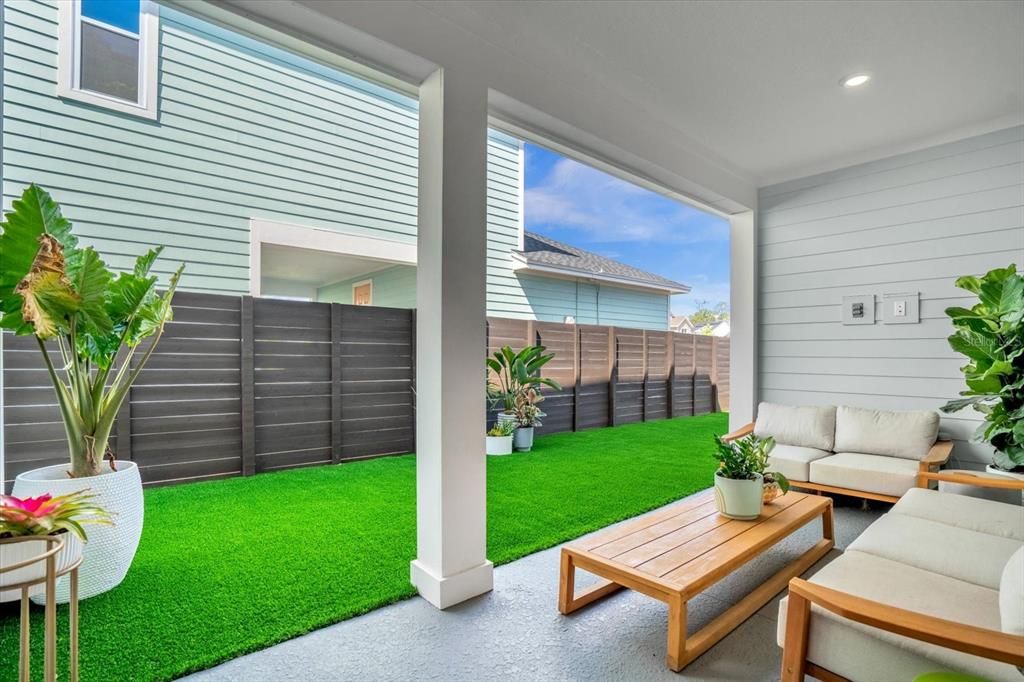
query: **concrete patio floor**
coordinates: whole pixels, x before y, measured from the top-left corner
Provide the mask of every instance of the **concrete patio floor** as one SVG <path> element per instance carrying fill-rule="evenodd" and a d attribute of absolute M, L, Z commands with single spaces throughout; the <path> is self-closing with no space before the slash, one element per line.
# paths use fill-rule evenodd
<path fill-rule="evenodd" d="M 556 546 L 495 569 L 494 592 L 441 612 L 420 598 L 404 601 L 229 662 L 186 678 L 197 682 L 310 680 L 433 680 L 481 682 L 487 680 L 747 680 L 766 681 L 779 679 L 780 651 L 775 643 L 778 597 L 678 675 L 664 667 L 667 606 L 626 590 L 566 617 L 556 611 L 559 550 Z M 815 521 L 689 603 L 689 631 L 703 626 L 820 537 L 820 521 Z M 885 504 L 864 511 L 855 503 L 837 505 L 835 521 L 837 548 L 844 548 L 884 511 Z M 813 572 L 839 554 L 835 549 L 807 573 Z M 580 572 L 578 586 L 586 585 L 590 576 Z"/>

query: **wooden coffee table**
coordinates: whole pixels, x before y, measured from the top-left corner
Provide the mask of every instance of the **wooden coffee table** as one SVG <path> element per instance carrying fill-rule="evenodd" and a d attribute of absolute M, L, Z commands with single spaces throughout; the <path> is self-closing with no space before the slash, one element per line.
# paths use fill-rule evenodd
<path fill-rule="evenodd" d="M 717 513 L 711 489 L 655 512 L 562 547 L 558 609 L 567 615 L 622 588 L 628 588 L 669 604 L 667 666 L 677 672 L 714 645 L 786 587 L 790 579 L 805 572 L 834 546 L 832 502 L 830 498 L 791 492 L 766 505 L 759 519 L 751 521 L 731 520 Z M 823 539 L 690 637 L 686 636 L 687 601 L 815 518 L 822 517 Z M 575 572 L 578 567 L 604 579 L 581 593 L 575 593 Z"/>

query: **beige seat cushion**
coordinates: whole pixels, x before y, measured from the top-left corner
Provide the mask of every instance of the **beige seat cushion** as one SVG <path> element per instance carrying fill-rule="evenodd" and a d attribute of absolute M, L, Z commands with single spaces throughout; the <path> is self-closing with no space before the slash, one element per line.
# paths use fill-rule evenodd
<path fill-rule="evenodd" d="M 999 593 L 999 605 L 1002 631 L 1017 635 L 1024 635 L 1024 547 L 1020 547 L 1012 556 L 1004 568 L 1001 579 Z"/>
<path fill-rule="evenodd" d="M 873 523 L 850 545 L 848 549 L 878 556 L 998 591 L 1004 566 L 1021 545 L 1020 541 L 956 527 L 933 521 L 903 514 L 886 514 Z"/>
<path fill-rule="evenodd" d="M 931 411 L 894 412 L 839 406 L 836 413 L 835 451 L 882 455 L 918 460 L 925 457 L 937 438 L 939 426 L 939 414 Z"/>
<path fill-rule="evenodd" d="M 816 607 L 812 607 L 808 656 L 810 661 L 848 679 L 861 682 L 874 682 L 884 680 L 912 680 L 924 673 L 942 671 L 964 672 L 997 682 L 1021 682 L 1022 676 L 1013 666 L 970 655 L 903 637 L 851 621 Z M 997 591 L 989 589 L 876 556 L 849 550 L 814 575 L 811 582 L 876 601 L 958 622 L 998 630 L 1000 626 Z M 781 602 L 778 625 L 778 643 L 784 645 L 787 598 Z"/>
<path fill-rule="evenodd" d="M 914 516 L 965 529 L 1018 540 L 1024 543 L 1024 507 L 961 495 L 920 488 L 915 488 L 908 491 L 891 509 L 890 513 Z"/>
<path fill-rule="evenodd" d="M 789 479 L 799 481 L 809 481 L 809 464 L 813 461 L 832 456 L 831 452 L 818 449 L 791 445 L 777 444 L 773 449 L 768 461 L 768 471 L 776 471 Z"/>
<path fill-rule="evenodd" d="M 759 406 L 753 433 L 760 438 L 771 436 L 780 444 L 831 451 L 834 441 L 836 408 L 832 406 L 818 407 L 801 407 L 762 402 Z"/>
<path fill-rule="evenodd" d="M 842 452 L 831 457 L 811 462 L 809 468 L 810 482 L 899 497 L 915 486 L 919 463 L 912 460 L 887 456 Z"/>

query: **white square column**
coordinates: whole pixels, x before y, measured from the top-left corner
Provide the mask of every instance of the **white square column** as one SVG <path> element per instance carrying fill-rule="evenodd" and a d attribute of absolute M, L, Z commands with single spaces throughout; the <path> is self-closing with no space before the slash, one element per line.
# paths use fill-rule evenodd
<path fill-rule="evenodd" d="M 759 297 L 756 212 L 752 210 L 730 216 L 730 388 L 729 423 L 730 429 L 736 429 L 754 420 L 759 396 L 759 332 L 758 319 Z"/>
<path fill-rule="evenodd" d="M 438 69 L 420 87 L 416 382 L 417 557 L 411 564 L 411 581 L 425 599 L 442 609 L 493 589 L 493 565 L 486 557 L 486 491 L 484 363 L 486 350 L 486 199 L 488 90 L 471 74 Z"/>

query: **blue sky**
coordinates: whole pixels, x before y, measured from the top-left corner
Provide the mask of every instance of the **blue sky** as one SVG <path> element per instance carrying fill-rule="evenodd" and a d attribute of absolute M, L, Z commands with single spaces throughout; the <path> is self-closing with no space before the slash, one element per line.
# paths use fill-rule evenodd
<path fill-rule="evenodd" d="M 729 300 L 729 227 L 727 220 L 703 212 L 527 142 L 525 146 L 525 228 L 689 285 L 693 288 L 690 294 L 673 296 L 672 309 L 675 314 L 692 313 L 698 301 L 707 301 L 711 307 Z"/>

